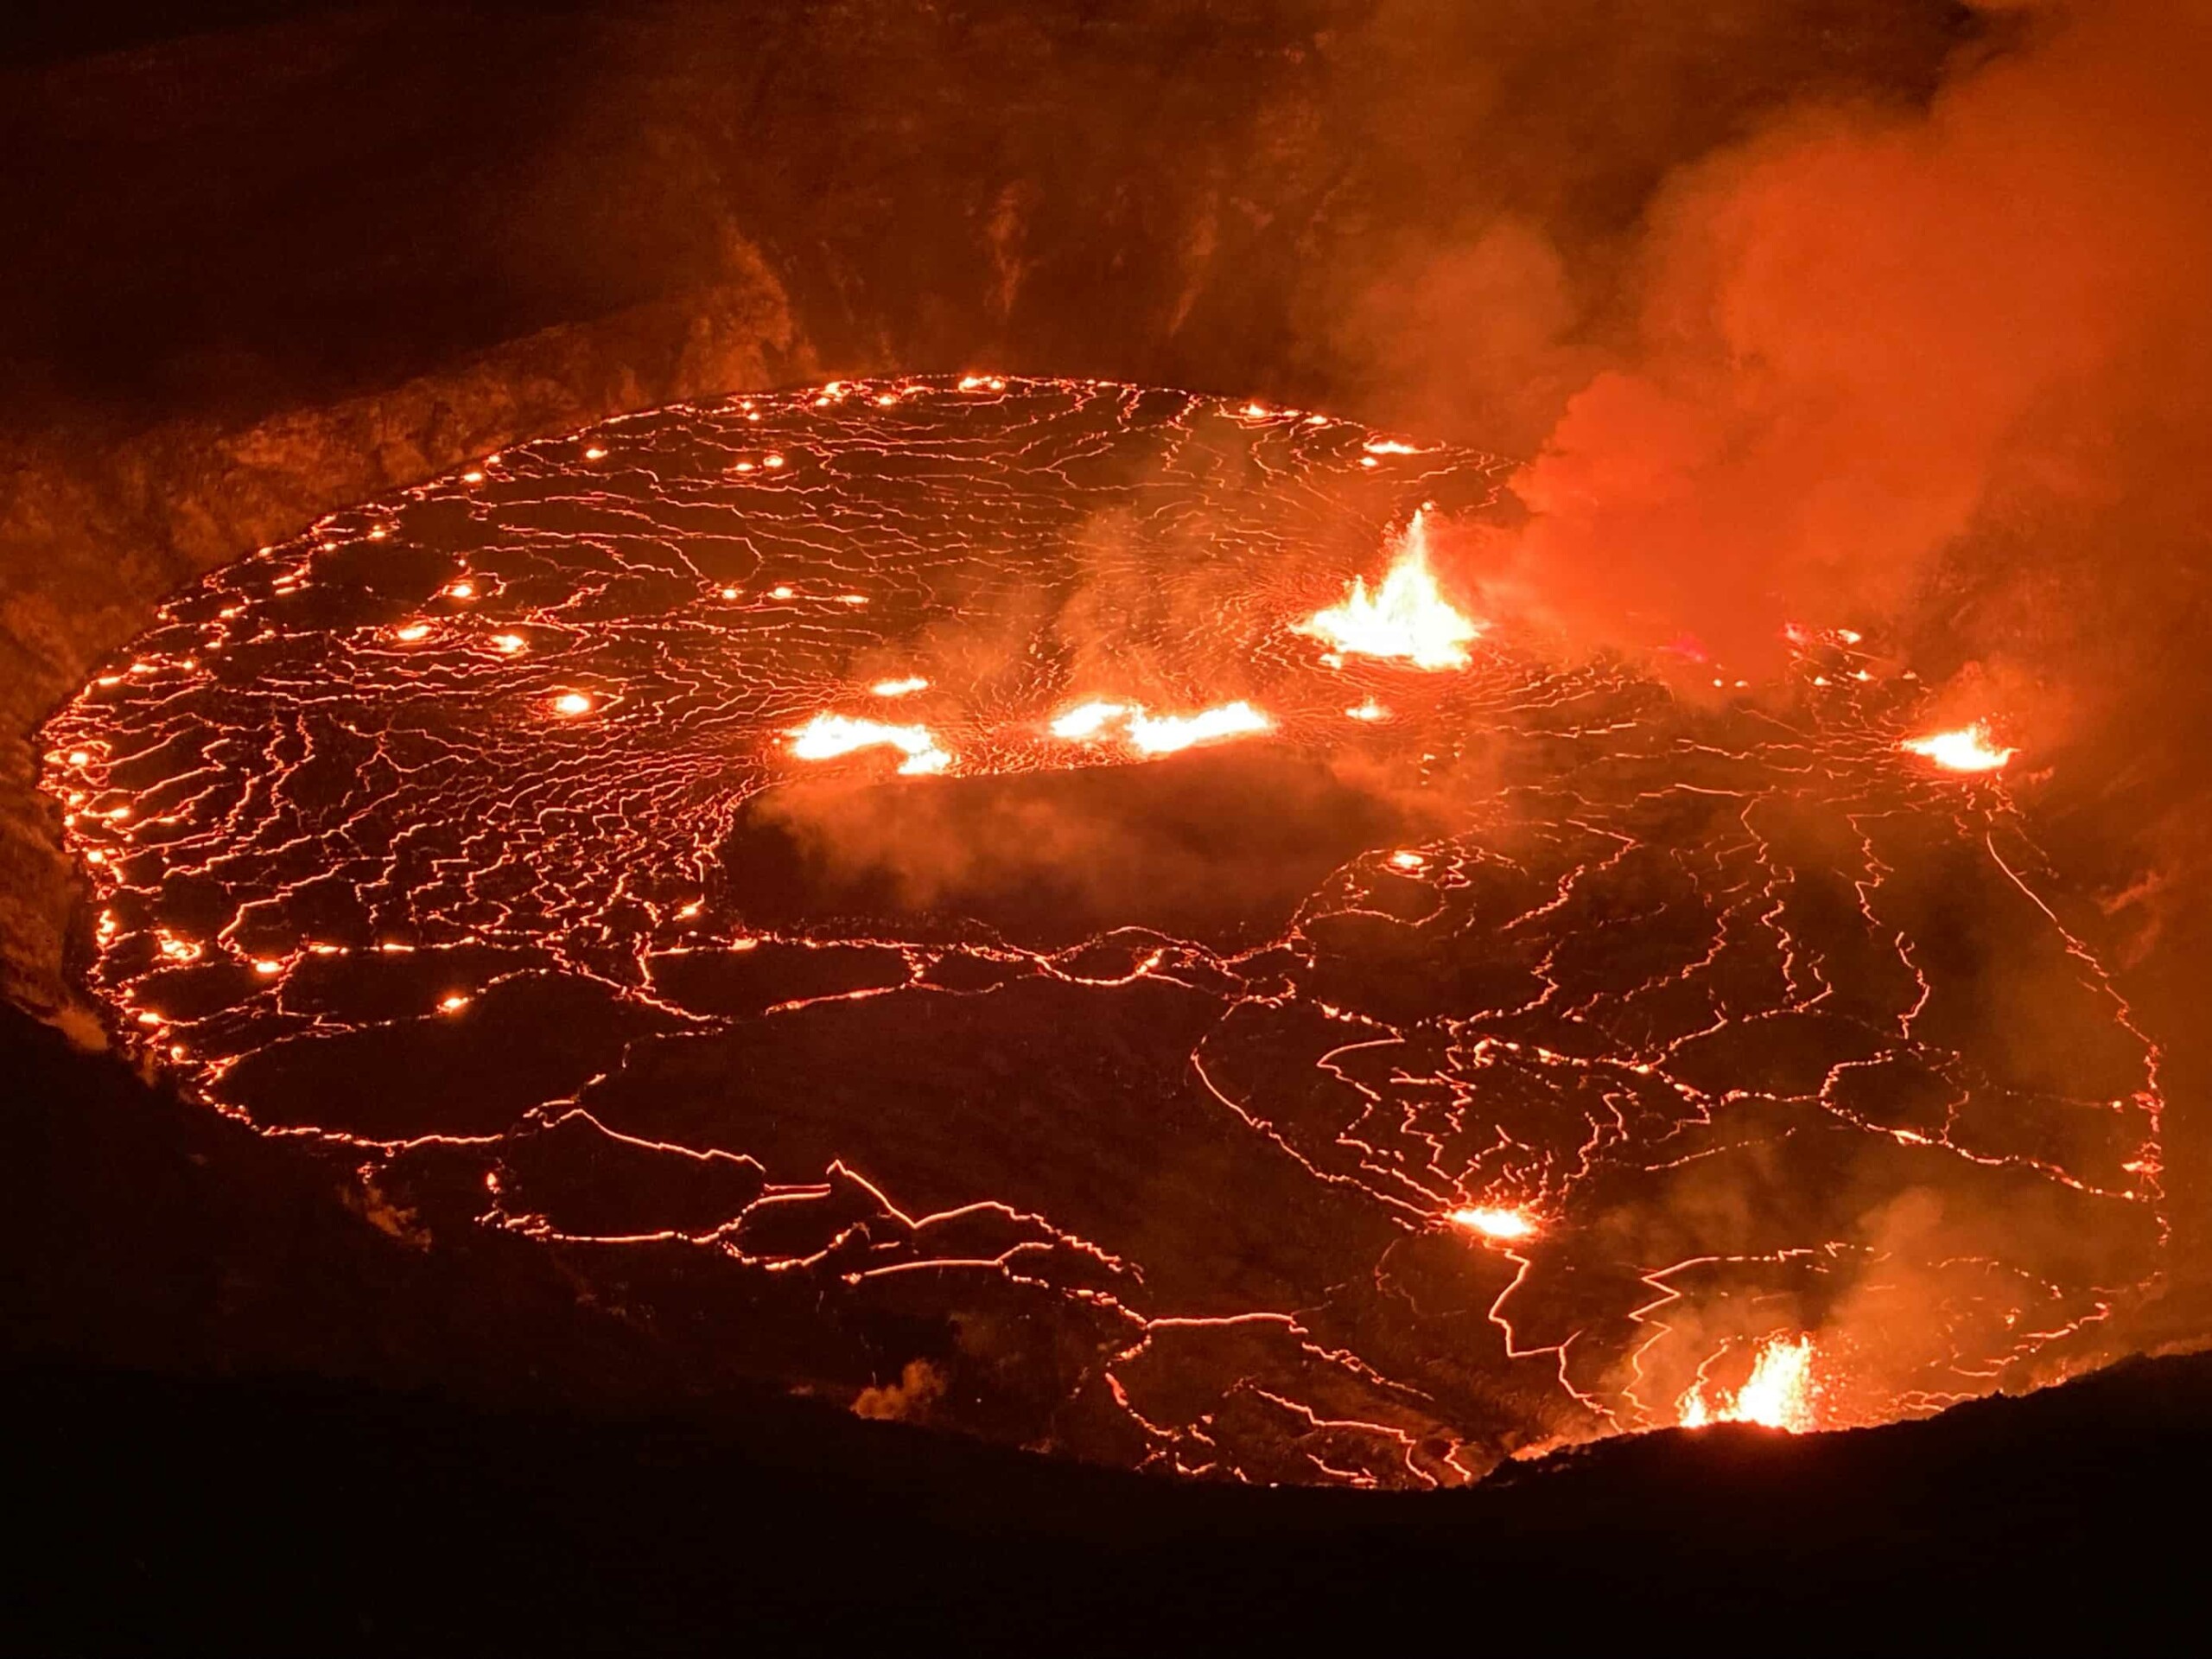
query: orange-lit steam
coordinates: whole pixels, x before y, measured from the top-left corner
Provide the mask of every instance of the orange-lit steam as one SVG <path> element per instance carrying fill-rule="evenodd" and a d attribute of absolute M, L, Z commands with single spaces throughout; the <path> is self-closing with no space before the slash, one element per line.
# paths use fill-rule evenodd
<path fill-rule="evenodd" d="M 1499 575 L 1500 588 L 1590 642 L 1648 649 L 1688 635 L 1736 673 L 1777 667 L 1789 616 L 1856 619 L 1899 613 L 1961 537 L 2063 503 L 2094 511 L 2164 471 L 2184 488 L 2174 448 L 2190 446 L 2212 354 L 2202 321 L 2201 271 L 2212 243 L 2212 200 L 2202 188 L 2202 156 L 2212 150 L 2212 13 L 2201 6 L 2111 1 L 2030 9 L 2012 49 L 1963 56 L 1926 110 L 1800 109 L 1749 143 L 1679 174 L 1651 208 L 1634 345 L 1573 392 L 1539 454 L 1512 481 L 1532 515 Z M 2114 548 L 2120 563 L 2145 563 L 2144 549 Z"/>

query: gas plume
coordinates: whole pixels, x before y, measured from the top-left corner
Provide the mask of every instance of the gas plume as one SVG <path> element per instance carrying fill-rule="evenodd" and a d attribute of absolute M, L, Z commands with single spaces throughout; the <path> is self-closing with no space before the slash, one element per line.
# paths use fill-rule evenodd
<path fill-rule="evenodd" d="M 1602 352 L 1511 483 L 1525 521 L 1439 537 L 1446 569 L 1479 585 L 1488 610 L 1549 624 L 1582 650 L 1622 651 L 1756 683 L 1787 658 L 1791 624 L 1869 629 L 1931 687 L 1930 727 L 1986 729 L 2022 748 L 2014 781 L 2045 835 L 2132 940 L 2126 958 L 2145 967 L 2137 994 L 2172 1025 L 2202 992 L 2188 953 L 2212 913 L 2202 760 L 2212 695 L 2201 660 L 2212 489 L 2212 335 L 2203 312 L 2212 226 L 2203 158 L 2212 152 L 2212 8 L 2196 0 L 1987 5 L 1923 106 L 1804 99 L 1739 142 L 1677 168 L 1647 206 L 1622 329 L 1601 347 L 1561 302 L 1574 287 L 1568 264 L 1498 231 L 1428 275 L 1429 286 L 1464 280 L 1529 323 L 1519 333 L 1492 318 L 1467 343 L 1472 359 L 1505 373 L 1556 377 L 1580 353 Z M 2196 1137 L 2179 1122 L 2173 1192 L 2204 1179 Z M 2177 1262 L 2199 1256 L 2185 1224 Z"/>
<path fill-rule="evenodd" d="M 2041 607 L 2094 596 L 2101 616 L 2160 584 L 2177 556 L 2201 565 L 2201 537 L 2177 501 L 2200 500 L 2204 403 L 2212 345 L 2201 317 L 2212 206 L 2200 185 L 2212 126 L 2212 8 L 2114 1 L 2033 8 L 1961 53 L 1924 111 L 1837 105 L 1791 109 L 1750 140 L 1680 170 L 1649 208 L 1631 343 L 1578 389 L 1513 487 L 1530 514 L 1492 570 L 1492 586 L 1587 642 L 1639 648 L 1680 645 L 1753 675 L 1781 660 L 1786 624 L 1948 623 L 1975 652 L 2002 648 Z M 1931 614 L 1921 607 L 1953 592 L 2001 540 L 2004 563 L 1975 615 Z M 2046 619 L 2041 631 L 2081 635 L 2082 626 Z M 1552 305 L 1547 275 L 1531 306 Z"/>

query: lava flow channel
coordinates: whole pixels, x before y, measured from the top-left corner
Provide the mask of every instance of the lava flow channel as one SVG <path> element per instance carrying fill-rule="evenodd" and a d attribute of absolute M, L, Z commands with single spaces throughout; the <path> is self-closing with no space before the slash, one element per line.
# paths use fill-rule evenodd
<path fill-rule="evenodd" d="M 1799 671 L 1754 699 L 1694 709 L 1619 667 L 1548 668 L 1455 599 L 1435 537 L 1493 505 L 1499 464 L 1301 412 L 1113 385 L 970 377 L 842 384 L 664 410 L 512 448 L 245 558 L 188 589 L 50 721 L 43 778 L 93 894 L 89 984 L 130 1048 L 254 1130 L 340 1150 L 385 1214 L 434 1241 L 478 1225 L 537 1238 L 602 1301 L 654 1315 L 672 1371 L 762 1373 L 886 1414 L 1127 1466 L 1261 1481 L 1452 1484 L 1517 1453 L 1610 1433 L 1733 1417 L 1795 1428 L 1881 1421 L 2080 1365 L 2159 1266 L 2157 1060 L 2022 828 L 1984 741 L 1920 745 L 1927 708 L 1848 634 L 1807 635 Z"/>

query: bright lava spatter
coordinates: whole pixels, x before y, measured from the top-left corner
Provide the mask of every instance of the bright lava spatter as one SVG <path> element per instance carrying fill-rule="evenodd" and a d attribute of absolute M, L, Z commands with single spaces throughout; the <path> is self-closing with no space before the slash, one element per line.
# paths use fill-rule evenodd
<path fill-rule="evenodd" d="M 1799 1427 L 1883 1421 L 2093 1359 L 2103 1321 L 2155 1279 L 2161 1245 L 2157 1063 L 1993 773 L 1961 776 L 1901 750 L 1925 707 L 1845 634 L 1807 635 L 1787 683 L 1723 708 L 1692 708 L 1618 668 L 1548 669 L 1502 627 L 1455 630 L 1429 666 L 1330 650 L 1310 622 L 1382 576 L 1421 503 L 1445 525 L 1491 504 L 1500 465 L 1300 411 L 1113 385 L 974 376 L 838 385 L 671 409 L 504 450 L 449 478 L 330 518 L 199 582 L 50 722 L 44 777 L 94 894 L 90 983 L 125 1042 L 216 1109 L 341 1160 L 371 1215 L 421 1241 L 480 1225 L 540 1240 L 601 1305 L 638 1313 L 687 1372 L 748 1371 L 848 1401 L 927 1366 L 913 1411 L 944 1427 L 1130 1466 L 1262 1481 L 1453 1484 L 1519 1451 L 1726 1415 Z"/>

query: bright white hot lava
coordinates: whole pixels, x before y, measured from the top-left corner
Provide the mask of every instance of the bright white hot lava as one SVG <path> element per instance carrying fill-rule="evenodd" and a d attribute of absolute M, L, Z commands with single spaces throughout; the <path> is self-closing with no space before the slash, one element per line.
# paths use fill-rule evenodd
<path fill-rule="evenodd" d="M 1397 541 L 1393 563 L 1371 594 L 1363 576 L 1356 575 L 1344 601 L 1297 625 L 1296 632 L 1325 641 L 1338 653 L 1403 660 L 1417 669 L 1433 671 L 1465 668 L 1470 660 L 1466 647 L 1483 632 L 1482 625 L 1461 613 L 1446 600 L 1429 566 L 1428 507 L 1414 511 Z M 1402 445 L 1390 453 L 1408 453 Z"/>
<path fill-rule="evenodd" d="M 939 747 L 928 728 L 919 725 L 887 723 L 824 712 L 790 733 L 791 755 L 802 760 L 828 760 L 878 747 L 895 749 L 906 757 L 897 770 L 908 776 L 941 772 L 951 764 L 951 756 Z"/>
<path fill-rule="evenodd" d="M 1904 741 L 1900 746 L 1904 751 L 1925 758 L 1948 770 L 1970 772 L 1994 771 L 2004 767 L 2018 750 L 1994 743 L 1983 723 L 1978 722 L 1965 728 L 1942 731 Z"/>

